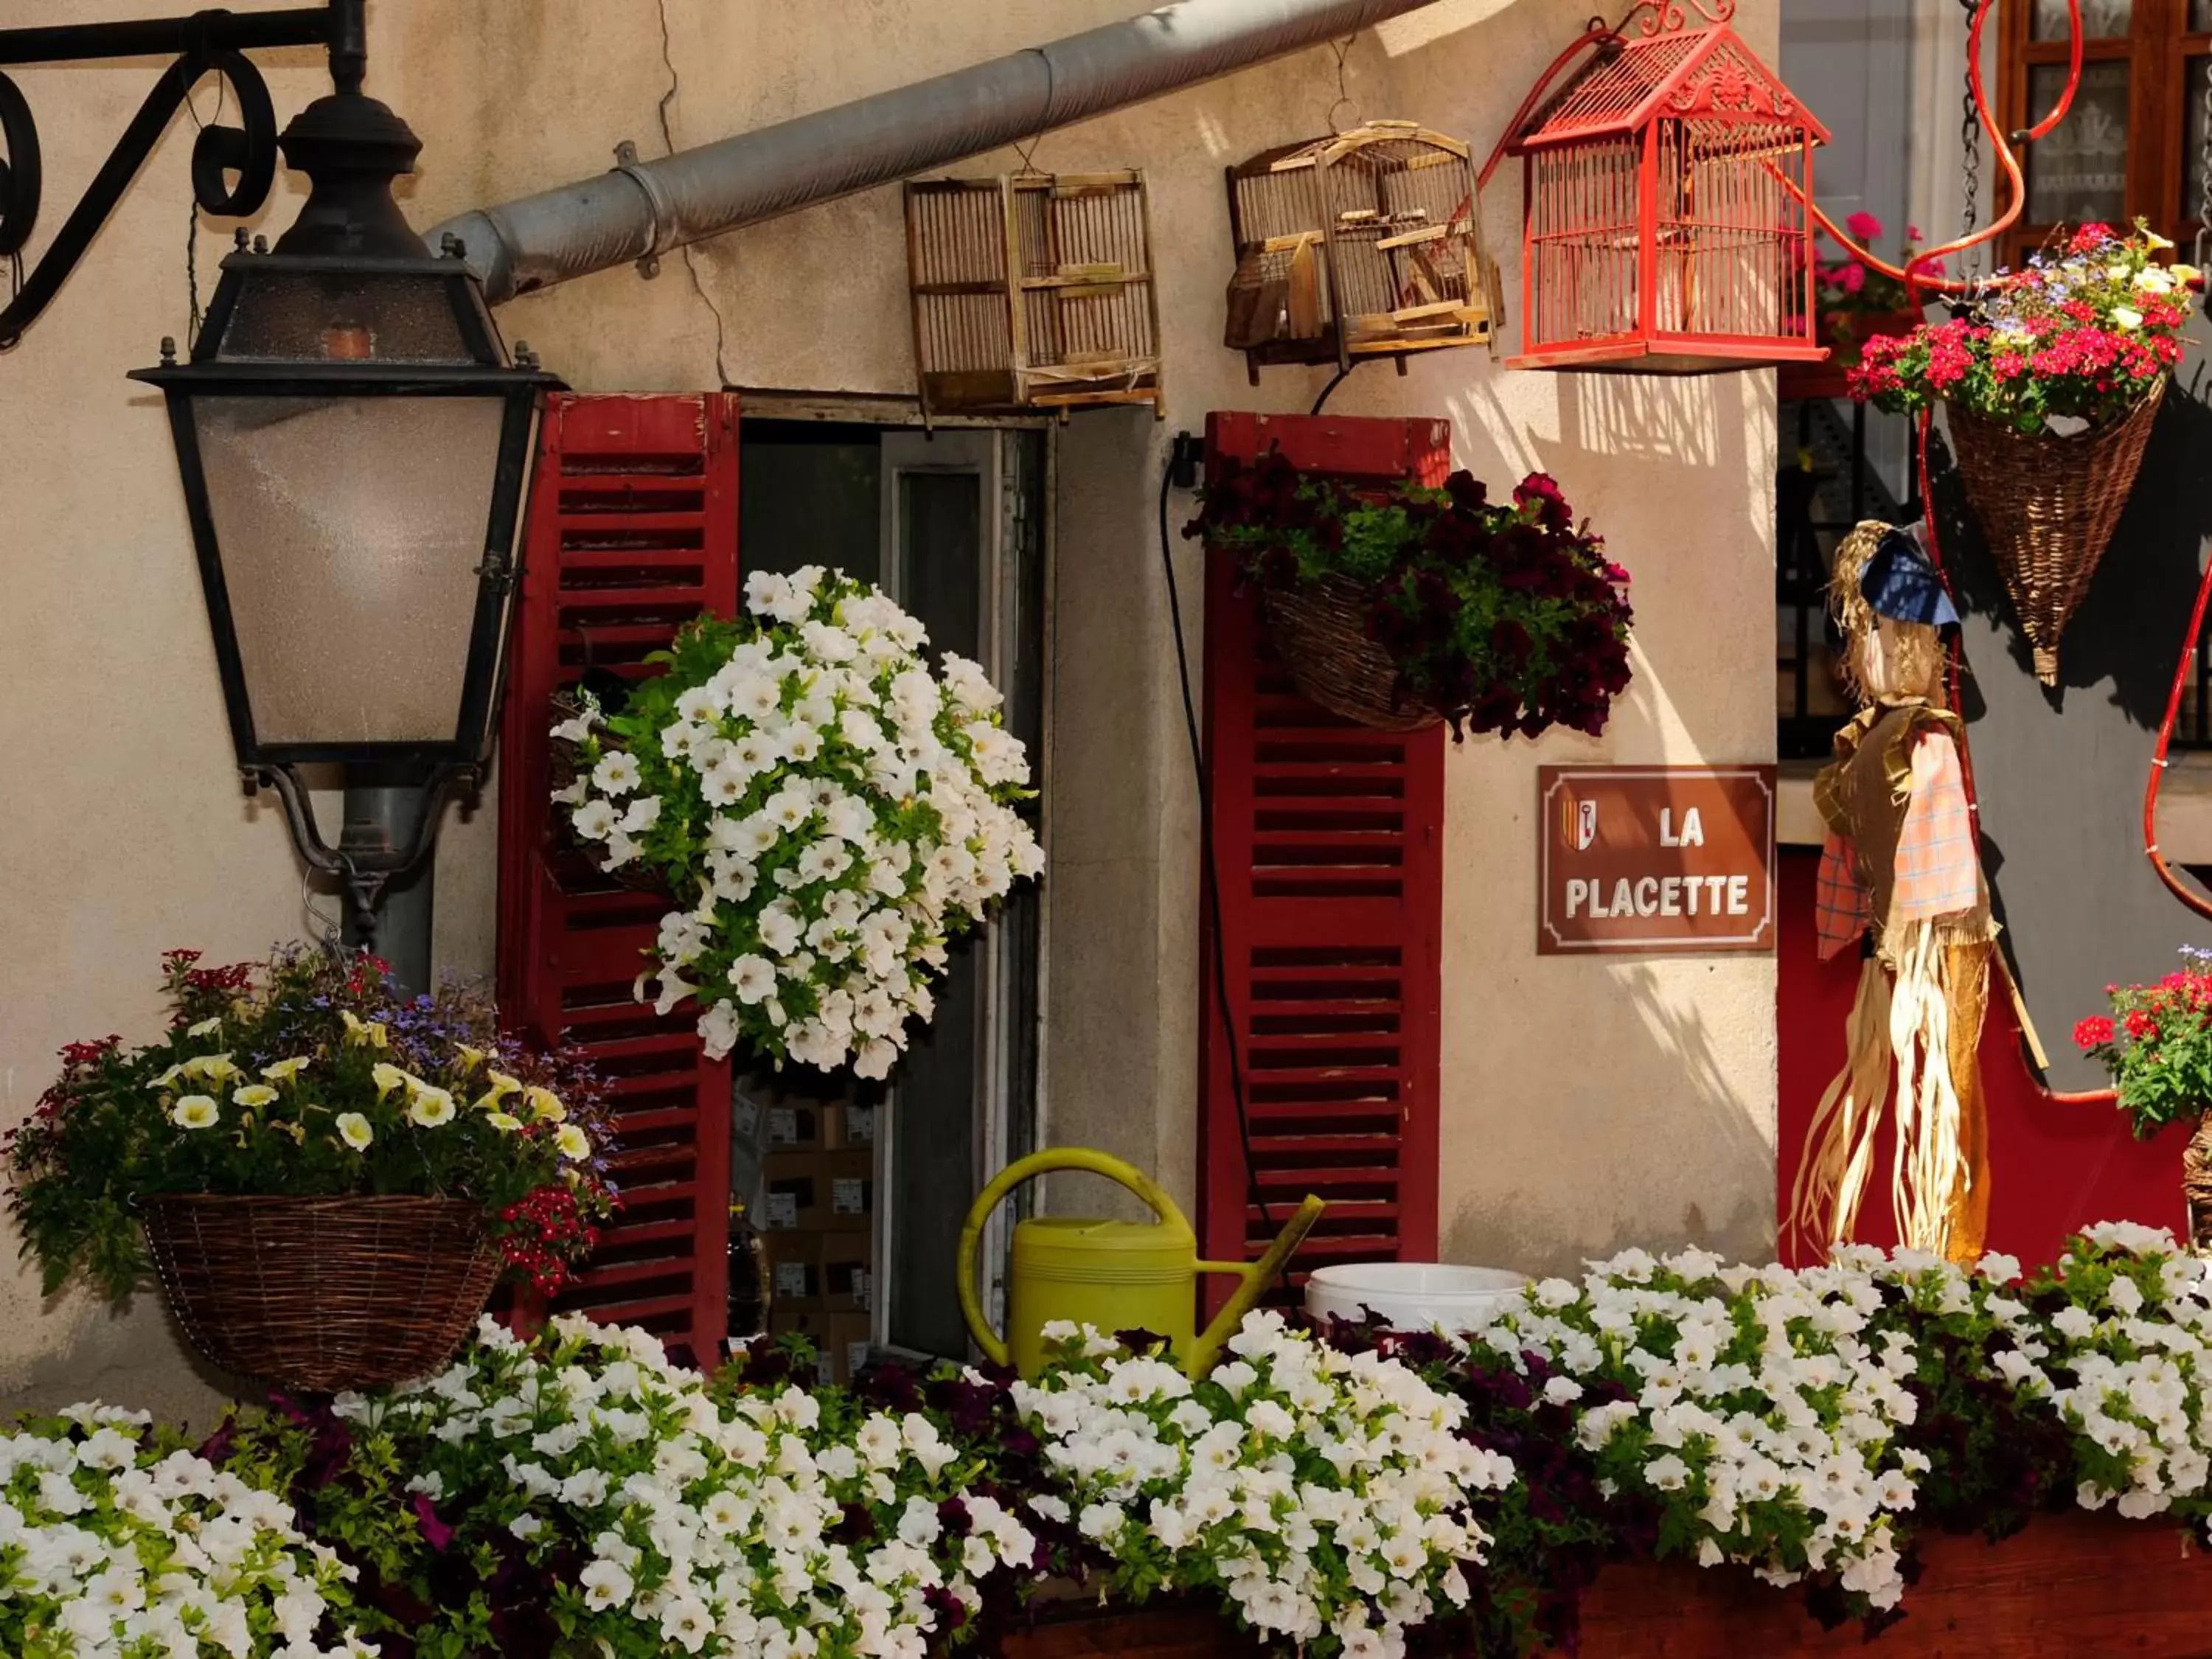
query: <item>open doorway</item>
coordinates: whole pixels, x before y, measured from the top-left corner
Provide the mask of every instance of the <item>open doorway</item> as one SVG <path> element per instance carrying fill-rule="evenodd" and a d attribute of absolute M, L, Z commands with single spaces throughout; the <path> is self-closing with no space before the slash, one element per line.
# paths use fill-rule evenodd
<path fill-rule="evenodd" d="M 823 1078 L 799 1067 L 740 1072 L 734 1083 L 733 1194 L 759 1219 L 777 1292 L 771 1328 L 813 1338 L 832 1376 L 846 1378 L 871 1349 L 960 1358 L 969 1352 L 953 1271 L 956 1241 L 974 1194 L 1004 1163 L 1030 1149 L 1036 1120 L 1042 902 L 1036 884 L 1020 885 L 993 925 L 954 943 L 929 1027 L 912 1031 L 908 1050 L 887 1085 Z M 742 569 L 784 571 L 820 563 L 878 585 L 926 626 L 933 653 L 951 650 L 979 662 L 1005 695 L 1006 726 L 1028 746 L 1040 815 L 1044 804 L 1048 431 L 1036 425 L 940 429 L 771 416 L 740 420 L 738 550 Z M 986 1238 L 986 1307 L 1002 1316 L 1003 1230 Z"/>

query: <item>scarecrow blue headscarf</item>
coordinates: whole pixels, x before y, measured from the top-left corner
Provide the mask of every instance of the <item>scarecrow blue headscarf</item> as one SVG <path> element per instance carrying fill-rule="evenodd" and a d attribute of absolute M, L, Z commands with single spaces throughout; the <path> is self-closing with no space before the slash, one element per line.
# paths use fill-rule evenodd
<path fill-rule="evenodd" d="M 1938 573 L 1924 550 L 1915 528 L 1891 528 L 1883 537 L 1859 576 L 1860 591 L 1871 611 L 1896 621 L 1940 628 L 1957 625 L 1960 619 Z"/>

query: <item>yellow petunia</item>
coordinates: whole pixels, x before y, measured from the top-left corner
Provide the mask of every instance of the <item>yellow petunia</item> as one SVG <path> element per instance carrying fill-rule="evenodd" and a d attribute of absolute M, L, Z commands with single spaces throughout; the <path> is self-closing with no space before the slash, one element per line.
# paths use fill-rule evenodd
<path fill-rule="evenodd" d="M 416 1080 L 400 1068 L 387 1062 L 380 1062 L 372 1068 L 372 1076 L 380 1100 L 403 1086 L 413 1087 Z"/>
<path fill-rule="evenodd" d="M 503 1111 L 494 1110 L 488 1113 L 486 1120 L 494 1128 L 502 1133 L 511 1133 L 520 1130 L 523 1126 L 520 1120 Z"/>
<path fill-rule="evenodd" d="M 269 1081 L 280 1083 L 291 1079 L 313 1062 L 311 1057 L 301 1056 L 276 1061 L 262 1068 L 261 1075 Z"/>
<path fill-rule="evenodd" d="M 356 1112 L 341 1114 L 335 1121 L 335 1127 L 340 1138 L 347 1146 L 357 1152 L 365 1150 L 374 1140 L 374 1133 L 368 1121 L 363 1115 Z"/>
<path fill-rule="evenodd" d="M 586 1133 L 574 1124 L 563 1124 L 555 1137 L 555 1144 L 563 1157 L 572 1160 L 580 1160 L 590 1155 L 591 1145 Z"/>
<path fill-rule="evenodd" d="M 152 1079 L 151 1085 L 155 1090 L 171 1088 L 184 1074 L 184 1066 L 181 1063 L 172 1065 Z"/>
<path fill-rule="evenodd" d="M 407 1114 L 409 1120 L 419 1127 L 434 1127 L 441 1126 L 452 1121 L 457 1111 L 454 1098 L 449 1091 L 434 1086 L 420 1086 L 411 1089 Z"/>
<path fill-rule="evenodd" d="M 349 1039 L 372 1047 L 381 1049 L 388 1048 L 388 1034 L 382 1023 L 362 1020 L 349 1010 L 342 1010 L 341 1014 Z"/>
<path fill-rule="evenodd" d="M 170 1113 L 172 1120 L 185 1129 L 196 1130 L 213 1126 L 219 1119 L 219 1106 L 212 1097 L 201 1094 L 183 1096 L 176 1102 Z"/>
<path fill-rule="evenodd" d="M 456 1050 L 461 1060 L 464 1074 L 472 1072 L 485 1062 L 488 1057 L 486 1052 L 465 1043 L 456 1044 Z"/>
<path fill-rule="evenodd" d="M 538 1120 L 556 1122 L 565 1121 L 567 1115 L 566 1108 L 552 1091 L 541 1086 L 533 1085 L 524 1091 L 524 1100 Z"/>
<path fill-rule="evenodd" d="M 518 1079 L 493 1068 L 486 1073 L 490 1085 L 486 1099 L 495 1103 L 509 1094 L 519 1092 L 524 1088 Z"/>
<path fill-rule="evenodd" d="M 278 1098 L 277 1091 L 264 1083 L 241 1086 L 233 1091 L 231 1097 L 234 1103 L 249 1109 L 269 1104 Z"/>
<path fill-rule="evenodd" d="M 222 1030 L 222 1018 L 218 1015 L 200 1021 L 188 1027 L 186 1035 L 194 1038 L 203 1038 L 216 1035 Z"/>
<path fill-rule="evenodd" d="M 2166 251 L 2174 248 L 2175 243 L 2154 232 L 2145 229 L 2139 233 L 2142 240 L 2152 251 Z"/>

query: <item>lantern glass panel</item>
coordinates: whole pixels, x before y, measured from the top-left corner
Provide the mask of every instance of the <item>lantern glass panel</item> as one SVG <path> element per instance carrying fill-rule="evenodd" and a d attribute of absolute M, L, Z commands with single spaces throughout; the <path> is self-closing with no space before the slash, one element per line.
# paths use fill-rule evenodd
<path fill-rule="evenodd" d="M 264 744 L 450 742 L 456 737 L 506 404 L 501 398 L 322 397 L 200 395 L 193 400 L 194 428 L 256 734 Z"/>
<path fill-rule="evenodd" d="M 214 356 L 216 362 L 300 361 L 462 364 L 474 361 L 458 322 L 446 282 L 414 274 L 307 273 L 264 270 L 244 274 L 237 301 Z"/>

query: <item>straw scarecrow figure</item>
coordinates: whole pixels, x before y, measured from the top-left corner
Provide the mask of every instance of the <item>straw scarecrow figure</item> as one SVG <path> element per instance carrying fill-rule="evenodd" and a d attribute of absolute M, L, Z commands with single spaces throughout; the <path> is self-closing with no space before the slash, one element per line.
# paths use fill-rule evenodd
<path fill-rule="evenodd" d="M 1864 964 L 1848 1029 L 1849 1058 L 1818 1104 L 1793 1193 L 1790 1224 L 1816 1248 L 1851 1238 L 1873 1172 L 1876 1139 L 1895 1076 L 1896 1105 L 1891 1200 L 1899 1243 L 1959 1261 L 1979 1258 L 1990 1204 L 1987 1119 L 1977 1061 L 1995 933 L 1960 760 L 1961 721 L 1942 704 L 1947 656 L 1942 630 L 1959 620 L 1936 570 L 1913 532 L 1871 521 L 1859 525 L 1837 549 L 1830 602 L 1843 637 L 1845 675 L 1861 709 L 1835 740 L 1834 758 L 1815 781 L 1815 800 L 1829 828 L 1820 871 L 1819 942 L 1823 960 L 1856 944 Z"/>

